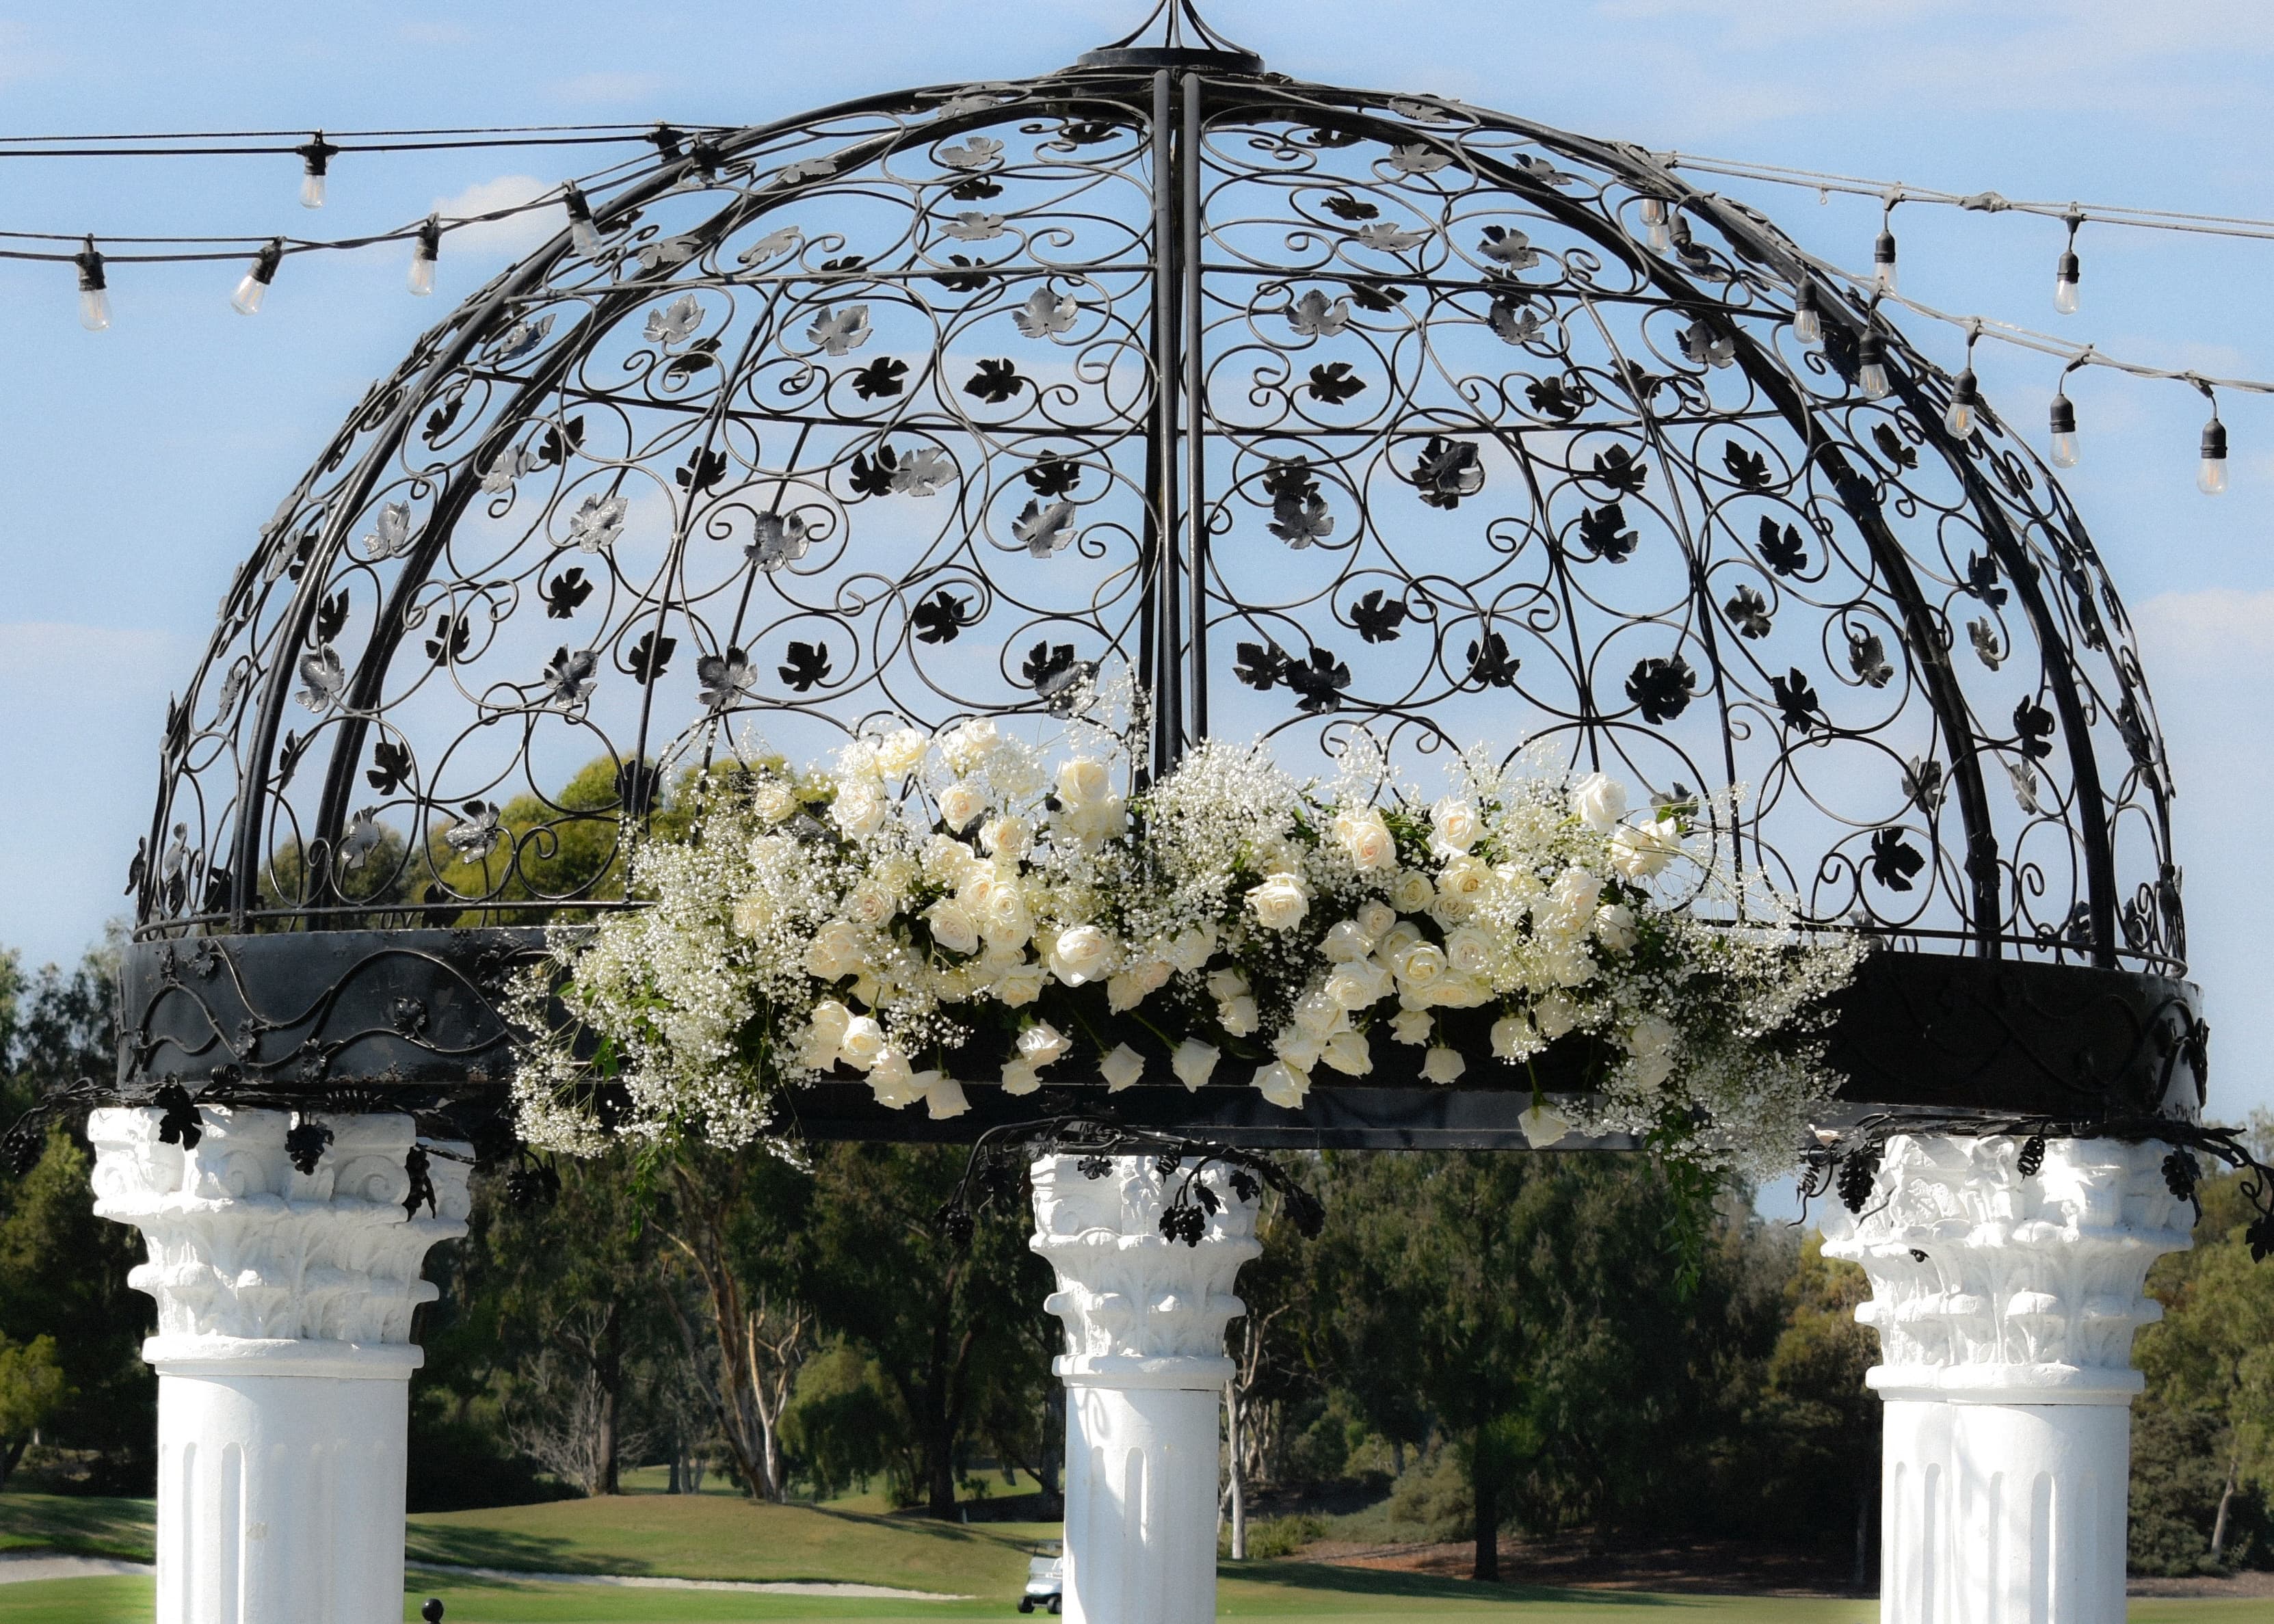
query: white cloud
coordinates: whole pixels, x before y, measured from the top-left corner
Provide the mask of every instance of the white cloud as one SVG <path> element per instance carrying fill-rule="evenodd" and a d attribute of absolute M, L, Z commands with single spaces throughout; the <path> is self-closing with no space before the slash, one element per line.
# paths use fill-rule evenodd
<path fill-rule="evenodd" d="M 587 72 L 555 84 L 553 93 L 568 102 L 582 103 L 619 103 L 636 102 L 651 97 L 666 84 L 662 74 L 628 71 L 602 71 Z"/>
<path fill-rule="evenodd" d="M 564 229 L 566 217 L 555 207 L 540 207 L 454 230 L 449 234 L 448 247 L 462 252 L 515 258 L 531 251 Z M 437 199 L 433 208 L 446 218 L 466 218 L 529 205 L 555 189 L 559 183 L 516 173 L 478 183 L 450 197 Z"/>
<path fill-rule="evenodd" d="M 2274 655 L 2274 590 L 2254 591 L 2216 587 L 2198 591 L 2164 594 L 2148 599 L 2133 616 L 2142 648 L 2142 662 L 2152 686 L 2162 672 L 2187 675 L 2209 666 L 2232 672 L 2240 659 Z"/>

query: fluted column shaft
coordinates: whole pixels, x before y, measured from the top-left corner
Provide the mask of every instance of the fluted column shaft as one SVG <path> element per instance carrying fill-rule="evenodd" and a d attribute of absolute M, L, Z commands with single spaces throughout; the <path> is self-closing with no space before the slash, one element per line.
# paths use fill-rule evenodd
<path fill-rule="evenodd" d="M 1863 1265 L 1874 1289 L 1856 1317 L 1879 1333 L 1883 1362 L 1868 1378 L 1885 1402 L 1881 1605 L 1882 1624 L 2123 1624 L 2130 1402 L 2143 1383 L 2129 1363 L 2133 1333 L 2161 1314 L 2142 1287 L 2155 1258 L 2189 1245 L 2188 1207 L 2168 1190 L 2160 1168 L 2168 1147 L 2094 1139 L 2052 1140 L 2035 1172 L 2024 1176 L 2021 1140 L 1920 1135 L 1891 1139 L 1860 1217 L 1838 1213 L 1826 1224 L 1826 1252 Z"/>
<path fill-rule="evenodd" d="M 89 1118 L 98 1214 L 140 1229 L 149 1254 L 128 1281 L 157 1300 L 159 1328 L 142 1350 L 160 1373 L 157 1611 L 158 1624 L 392 1624 L 401 1617 L 408 1379 L 423 1357 L 410 1340 L 413 1311 L 436 1293 L 418 1274 L 427 1249 L 466 1232 L 467 1165 L 441 1146 L 427 1162 L 433 1205 L 409 1212 L 413 1119 L 395 1114 L 314 1117 L 329 1136 L 310 1173 L 296 1169 L 285 1140 L 291 1119 L 282 1112 L 207 1107 L 194 1147 L 163 1142 L 158 1109 L 99 1109 Z"/>
<path fill-rule="evenodd" d="M 1164 1175 L 1152 1157 L 1042 1157 L 1032 1166 L 1036 1226 L 1031 1246 L 1054 1267 L 1059 1284 L 1045 1306 L 1065 1323 L 1067 1351 L 1052 1366 L 1067 1386 L 1065 1614 L 1084 1624 L 1211 1624 L 1216 1615 L 1216 1506 L 1219 1466 L 1217 1402 L 1233 1366 L 1223 1350 L 1225 1324 L 1245 1310 L 1232 1290 L 1239 1267 L 1258 1255 L 1253 1202 L 1241 1199 L 1219 1166 L 1201 1176 L 1216 1205 L 1194 1245 L 1163 1235 L 1159 1221 L 1186 1177 L 1188 1162 Z"/>

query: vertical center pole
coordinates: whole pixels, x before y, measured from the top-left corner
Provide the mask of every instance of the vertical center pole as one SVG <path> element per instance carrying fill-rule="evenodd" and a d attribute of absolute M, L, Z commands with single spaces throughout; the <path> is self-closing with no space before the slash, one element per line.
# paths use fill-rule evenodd
<path fill-rule="evenodd" d="M 1177 174 L 1178 169 L 1171 74 L 1164 70 L 1154 75 L 1153 171 L 1154 294 L 1151 337 L 1156 407 L 1152 429 L 1154 476 L 1152 576 L 1143 588 L 1152 605 L 1153 661 L 1148 679 L 1152 690 L 1152 773 L 1156 778 L 1169 771 L 1178 757 L 1182 730 L 1180 576 L 1178 457 L 1179 356 L 1178 292 L 1181 284 L 1182 244 L 1178 235 Z"/>
<path fill-rule="evenodd" d="M 1182 81 L 1183 139 L 1180 147 L 1184 314 L 1183 344 L 1187 491 L 1186 510 L 1189 530 L 1189 698 L 1180 741 L 1186 747 L 1197 744 L 1208 733 L 1208 695 L 1206 583 L 1209 523 L 1204 465 L 1206 417 L 1201 208 L 1203 106 L 1200 77 L 1186 73 Z"/>

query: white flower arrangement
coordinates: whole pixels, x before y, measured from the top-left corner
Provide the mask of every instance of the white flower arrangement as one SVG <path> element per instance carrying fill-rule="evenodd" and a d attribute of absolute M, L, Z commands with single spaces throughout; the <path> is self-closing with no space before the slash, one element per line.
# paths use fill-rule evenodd
<path fill-rule="evenodd" d="M 827 1075 L 865 1077 L 881 1104 L 950 1117 L 969 1109 L 966 1084 L 986 1081 L 1012 1094 L 1088 1082 L 1114 1093 L 1143 1081 L 1252 1086 L 1275 1105 L 1297 1109 L 1321 1074 L 1367 1078 L 1392 1044 L 1424 1051 L 1406 1072 L 1447 1086 L 1485 1066 L 1534 1094 L 1523 1129 L 1538 1144 L 1579 1130 L 1639 1134 L 1662 1152 L 1763 1176 L 1793 1165 L 1811 1106 L 1836 1090 L 1820 1044 L 1827 998 L 1849 981 L 1865 947 L 1854 935 L 1796 929 L 1791 903 L 1716 856 L 1736 808 L 1675 802 L 1630 813 L 1624 786 L 1608 777 L 1465 757 L 1443 798 L 1378 788 L 1382 764 L 1361 735 L 1336 784 L 1299 783 L 1260 748 L 1207 743 L 1144 793 L 1125 798 L 1111 745 L 1058 763 L 981 718 L 930 737 L 907 728 L 855 741 L 830 771 L 794 774 L 777 760 L 712 777 L 692 790 L 687 834 L 644 841 L 633 854 L 632 894 L 650 904 L 555 938 L 552 963 L 516 989 L 521 1132 L 538 1147 L 590 1153 L 613 1131 L 659 1139 L 689 1132 L 732 1146 L 764 1134 L 777 1094 Z M 1536 1068 L 1552 1045 L 1585 1079 L 1549 1104 Z M 565 1031 L 543 1019 L 555 996 L 574 1019 Z M 606 1130 L 594 1109 L 604 1081 L 611 1109 Z"/>

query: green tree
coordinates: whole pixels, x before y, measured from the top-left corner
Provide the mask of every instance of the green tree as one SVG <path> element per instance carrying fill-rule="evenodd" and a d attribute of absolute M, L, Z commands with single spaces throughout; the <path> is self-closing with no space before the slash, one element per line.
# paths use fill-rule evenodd
<path fill-rule="evenodd" d="M 4 1487 L 39 1428 L 60 1409 L 68 1395 L 68 1385 L 52 1335 L 40 1335 L 23 1344 L 0 1335 L 0 1489 Z"/>

